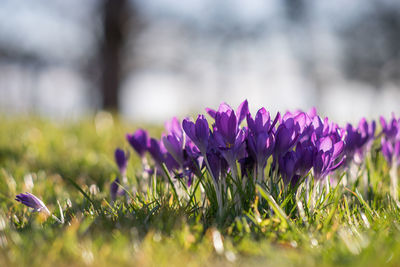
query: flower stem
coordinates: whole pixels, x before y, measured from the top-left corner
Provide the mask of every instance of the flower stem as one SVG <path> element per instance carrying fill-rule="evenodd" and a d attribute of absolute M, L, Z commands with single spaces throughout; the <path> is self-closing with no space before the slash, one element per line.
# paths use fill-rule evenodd
<path fill-rule="evenodd" d="M 218 210 L 219 215 L 222 215 L 222 197 L 220 187 L 218 181 L 214 175 L 211 168 L 206 154 L 203 155 L 203 156 L 205 160 L 206 166 L 209 171 L 209 172 L 211 175 L 216 193 L 217 198 Z"/>
<path fill-rule="evenodd" d="M 398 158 L 394 157 L 392 166 L 391 167 L 390 171 L 391 185 L 390 189 L 392 198 L 397 202 L 398 200 L 398 171 L 397 173 L 398 166 L 397 159 Z"/>

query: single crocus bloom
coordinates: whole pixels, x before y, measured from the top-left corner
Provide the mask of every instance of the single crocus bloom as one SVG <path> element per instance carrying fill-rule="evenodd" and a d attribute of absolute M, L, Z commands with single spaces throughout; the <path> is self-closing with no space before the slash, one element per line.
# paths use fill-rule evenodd
<path fill-rule="evenodd" d="M 237 124 L 240 125 L 241 123 L 246 117 L 249 112 L 248 102 L 249 101 L 245 100 L 239 106 L 237 110 L 235 115 L 237 116 Z M 233 109 L 227 104 L 225 103 L 221 103 L 219 107 L 218 111 L 208 108 L 206 108 L 207 113 L 213 118 L 215 119 L 217 114 L 218 113 L 222 113 L 231 112 L 235 113 Z"/>
<path fill-rule="evenodd" d="M 289 118 L 281 124 L 278 127 L 275 134 L 275 138 L 274 157 L 278 158 L 279 156 L 284 154 L 292 148 L 295 144 L 298 138 L 299 134 L 299 128 L 298 126 L 292 118 Z"/>
<path fill-rule="evenodd" d="M 190 120 L 186 119 L 183 120 L 182 126 L 186 134 L 190 139 L 198 148 L 203 155 L 205 155 L 207 151 L 209 138 L 210 135 L 210 131 L 208 123 L 204 115 L 199 115 L 195 123 L 191 122 Z"/>
<path fill-rule="evenodd" d="M 150 140 L 147 131 L 146 131 L 142 129 L 138 129 L 134 134 L 128 134 L 127 133 L 126 138 L 132 147 L 138 154 L 139 156 L 143 158 L 148 148 Z"/>
<path fill-rule="evenodd" d="M 166 122 L 165 124 L 165 128 L 167 132 L 167 135 L 174 135 L 179 141 L 183 140 L 183 131 L 181 125 L 179 121 L 176 117 L 173 117 L 171 120 Z"/>
<path fill-rule="evenodd" d="M 384 137 L 382 137 L 381 141 L 382 149 L 382 153 L 389 165 L 392 165 L 394 158 L 400 165 L 400 140 L 395 140 L 394 143 L 388 140 Z"/>
<path fill-rule="evenodd" d="M 298 178 L 296 174 L 296 167 L 298 159 L 295 151 L 290 151 L 285 154 L 285 155 L 280 157 L 278 161 L 279 163 L 279 171 L 282 177 L 284 184 L 287 185 L 291 183 L 294 185 L 297 182 Z"/>
<path fill-rule="evenodd" d="M 305 176 L 313 166 L 313 159 L 315 151 L 315 148 L 311 141 L 306 141 L 301 143 L 299 142 L 296 147 L 296 156 L 298 160 L 297 159 L 296 166 L 297 174 L 301 177 Z"/>
<path fill-rule="evenodd" d="M 34 209 L 35 212 L 40 212 L 42 211 L 48 214 L 49 215 L 51 214 L 47 207 L 46 206 L 43 202 L 43 201 L 38 198 L 34 195 L 30 193 L 26 192 L 25 194 L 22 193 L 17 195 L 15 200 L 29 207 Z"/>
<path fill-rule="evenodd" d="M 258 134 L 262 132 L 266 132 L 266 133 L 270 132 L 271 125 L 271 121 L 269 112 L 264 109 L 266 108 L 260 108 L 256 114 L 255 118 L 253 119 L 250 113 L 247 114 L 247 124 L 249 129 L 252 133 L 257 135 Z"/>
<path fill-rule="evenodd" d="M 120 172 L 122 176 L 125 176 L 126 174 L 127 164 L 129 156 L 121 149 L 117 148 L 115 151 L 115 160 L 118 166 Z"/>
<path fill-rule="evenodd" d="M 262 132 L 257 135 L 251 134 L 253 133 L 248 133 L 247 142 L 247 147 L 249 153 L 256 162 L 257 166 L 258 175 L 260 176 L 267 163 L 268 159 L 272 154 L 274 150 L 275 143 L 275 139 L 272 133 L 268 134 L 267 132 Z M 258 177 L 258 179 L 262 179 L 264 177 Z"/>
<path fill-rule="evenodd" d="M 110 188 L 110 192 L 111 200 L 114 201 L 116 200 L 117 196 L 122 196 L 126 193 L 125 192 L 121 186 L 119 185 L 121 185 L 120 181 L 118 177 L 116 177 L 116 179 L 111 183 Z"/>
<path fill-rule="evenodd" d="M 327 136 L 317 140 L 316 145 L 317 152 L 314 154 L 313 163 L 314 175 L 316 180 L 322 179 L 327 175 L 340 167 L 344 163 L 345 157 L 340 157 L 344 149 L 344 141 L 334 142 L 335 138 L 330 136 Z"/>
<path fill-rule="evenodd" d="M 162 137 L 162 141 L 164 146 L 166 149 L 171 155 L 175 160 L 177 162 L 181 165 L 183 165 L 184 159 L 183 151 L 184 145 L 183 139 L 179 139 L 176 135 L 172 134 L 168 134 L 170 135 L 164 136 Z"/>
<path fill-rule="evenodd" d="M 367 145 L 371 144 L 375 137 L 376 123 L 374 120 L 370 123 L 369 124 L 365 118 L 362 118 L 359 123 L 358 125 L 358 129 L 361 135 L 361 141 L 362 145 L 367 144 Z"/>
<path fill-rule="evenodd" d="M 386 138 L 391 141 L 397 136 L 400 131 L 400 119 L 397 120 L 393 113 L 393 117 L 392 119 L 388 124 L 385 119 L 385 118 L 381 116 L 380 118 L 380 122 L 382 126 L 382 130 Z"/>

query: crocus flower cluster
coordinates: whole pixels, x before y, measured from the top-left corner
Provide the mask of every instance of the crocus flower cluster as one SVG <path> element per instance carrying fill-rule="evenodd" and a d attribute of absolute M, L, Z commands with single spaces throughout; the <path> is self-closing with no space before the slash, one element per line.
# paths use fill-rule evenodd
<path fill-rule="evenodd" d="M 393 113 L 392 119 L 388 122 L 382 117 L 380 118 L 380 122 L 382 126 L 382 137 L 381 139 L 382 153 L 388 163 L 390 167 L 390 179 L 391 185 L 390 190 L 392 198 L 396 201 L 398 201 L 398 167 L 400 163 L 400 118 L 397 120 Z"/>
<path fill-rule="evenodd" d="M 127 134 L 126 139 L 142 161 L 144 173 L 148 174 L 172 177 L 183 180 L 190 186 L 195 179 L 205 179 L 203 174 L 207 173 L 213 183 L 219 208 L 223 205 L 222 193 L 226 188 L 228 179 L 233 179 L 232 188 L 236 204 L 240 202 L 235 192 L 247 183 L 256 183 L 268 185 L 283 184 L 285 190 L 294 187 L 311 175 L 315 181 L 336 177 L 334 174 L 340 170 L 348 169 L 351 165 L 359 167 L 377 136 L 381 137 L 381 152 L 391 168 L 391 193 L 394 199 L 398 200 L 398 167 L 400 163 L 400 118 L 393 117 L 388 123 L 382 116 L 379 120 L 383 130 L 376 136 L 376 121 L 368 122 L 365 118 L 361 119 L 356 127 L 350 124 L 342 127 L 326 118 L 320 117 L 314 107 L 307 112 L 299 110 L 273 116 L 264 108 L 260 108 L 254 115 L 250 113 L 247 99 L 236 110 L 224 102 L 216 109 L 206 108 L 207 115 L 199 114 L 195 120 L 186 117 L 181 123 L 176 117 L 165 124 L 165 130 L 160 139 L 150 137 L 144 129 L 139 129 L 132 134 Z M 129 153 L 118 148 L 115 151 L 115 160 L 120 176 L 115 178 L 110 187 L 111 200 L 115 201 L 118 196 L 126 194 L 123 188 L 127 183 L 127 168 Z M 50 212 L 41 200 L 29 193 L 17 195 L 15 200 L 37 211 Z M 151 160 L 151 168 L 148 164 L 148 155 Z"/>
<path fill-rule="evenodd" d="M 229 175 L 233 178 L 241 181 L 246 176 L 260 183 L 265 181 L 265 168 L 271 158 L 270 175 L 276 174 L 281 178 L 285 185 L 294 185 L 312 170 L 315 179 L 320 180 L 328 176 L 340 168 L 344 168 L 355 162 L 359 162 L 370 148 L 374 138 L 375 128 L 375 122 L 368 123 L 363 117 L 357 128 L 349 124 L 344 129 L 326 118 L 322 119 L 314 108 L 307 112 L 299 111 L 287 112 L 283 115 L 277 113 L 275 117 L 271 117 L 269 112 L 264 108 L 259 109 L 254 117 L 250 112 L 247 99 L 235 110 L 226 103 L 222 103 L 217 110 L 207 108 L 206 111 L 210 117 L 208 121 L 205 115 L 200 114 L 195 121 L 186 117 L 181 124 L 176 117 L 166 124 L 166 132 L 162 135 L 161 140 L 150 138 L 145 130 L 141 129 L 132 134 L 128 134 L 127 138 L 132 147 L 141 158 L 145 157 L 145 151 L 149 153 L 157 169 L 162 173 L 161 165 L 165 164 L 170 173 L 179 179 L 186 178 L 189 186 L 192 182 L 194 177 L 201 177 L 201 173 L 205 167 L 215 182 L 215 187 Z M 395 151 L 395 144 L 392 149 L 388 148 L 388 151 Z M 387 129 L 391 134 L 393 129 Z M 238 163 L 241 168 L 239 174 Z"/>

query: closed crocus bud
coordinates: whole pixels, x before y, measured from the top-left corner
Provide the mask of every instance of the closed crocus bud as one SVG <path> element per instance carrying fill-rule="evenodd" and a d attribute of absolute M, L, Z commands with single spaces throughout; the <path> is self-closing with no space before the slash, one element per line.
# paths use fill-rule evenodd
<path fill-rule="evenodd" d="M 275 139 L 273 133 L 269 134 L 266 132 L 264 132 L 257 135 L 249 134 L 247 138 L 248 149 L 250 154 L 254 159 L 257 163 L 258 168 L 264 168 L 266 164 L 268 159 L 272 154 L 274 149 L 275 143 Z"/>
<path fill-rule="evenodd" d="M 176 117 L 173 117 L 171 120 L 166 122 L 165 124 L 165 128 L 167 132 L 167 135 L 173 135 L 179 140 L 183 140 L 183 131 L 181 125 L 179 121 Z"/>
<path fill-rule="evenodd" d="M 233 111 L 229 111 L 227 112 L 217 112 L 215 119 L 215 124 L 216 128 L 214 132 L 218 132 L 219 134 L 222 138 L 223 143 L 221 143 L 221 146 L 229 148 L 235 143 L 235 140 L 239 130 L 236 116 L 234 112 Z"/>
<path fill-rule="evenodd" d="M 183 147 L 184 143 L 182 139 L 181 140 L 177 138 L 177 136 L 171 134 L 167 136 L 163 136 L 162 140 L 164 146 L 174 159 L 175 161 L 179 163 L 179 165 L 183 165 L 184 159 L 183 151 Z"/>
<path fill-rule="evenodd" d="M 342 141 L 334 142 L 335 138 L 331 136 L 327 136 L 320 139 L 316 141 L 316 151 L 317 151 L 314 155 L 313 162 L 314 174 L 316 180 L 324 178 L 327 175 L 342 166 L 346 158 L 342 154 L 344 147 L 344 142 Z"/>
<path fill-rule="evenodd" d="M 116 200 L 118 194 L 120 182 L 120 181 L 118 177 L 111 183 L 110 188 L 110 192 L 111 200 L 114 201 Z"/>
<path fill-rule="evenodd" d="M 387 140 L 388 139 L 390 141 L 394 141 L 394 140 L 400 133 L 400 119 L 396 119 L 393 113 L 392 118 L 392 120 L 388 123 L 386 123 L 386 120 L 381 115 L 380 120 L 380 122 L 382 126 L 382 130 Z"/>
<path fill-rule="evenodd" d="M 237 119 L 237 124 L 240 125 L 240 124 L 246 117 L 249 113 L 248 101 L 246 100 L 244 100 L 239 106 L 235 114 L 234 110 L 226 103 L 221 103 L 217 111 L 210 108 L 206 108 L 206 112 L 213 118 L 216 119 L 217 112 L 218 113 L 229 113 L 234 112 Z"/>
<path fill-rule="evenodd" d="M 297 126 L 294 124 L 294 120 L 292 118 L 288 118 L 284 123 L 280 124 L 276 132 L 275 137 L 275 144 L 274 153 L 276 157 L 280 157 L 279 156 L 284 154 L 293 147 L 299 135 Z"/>
<path fill-rule="evenodd" d="M 392 143 L 388 141 L 387 140 L 384 136 L 381 140 L 382 152 L 382 153 L 386 160 L 389 164 L 390 165 L 392 164 L 392 160 L 394 149 Z"/>
<path fill-rule="evenodd" d="M 145 130 L 141 129 L 139 129 L 133 134 L 127 134 L 126 137 L 128 141 L 132 147 L 138 154 L 139 156 L 143 158 L 145 153 L 147 150 L 150 142 L 148 134 Z"/>
<path fill-rule="evenodd" d="M 367 122 L 365 118 L 362 118 L 359 123 L 358 126 L 358 130 L 360 133 L 361 137 L 361 141 L 362 145 L 363 145 L 369 141 L 374 138 L 375 131 L 376 127 L 376 125 L 375 121 L 373 121 L 370 123 Z"/>
<path fill-rule="evenodd" d="M 247 118 L 247 122 L 249 130 L 254 134 L 258 134 L 262 132 L 264 132 L 268 133 L 270 129 L 271 125 L 270 114 L 264 109 L 266 108 L 262 108 L 260 109 L 259 109 L 254 119 L 252 117 L 250 113 L 248 113 Z"/>
<path fill-rule="evenodd" d="M 210 132 L 208 123 L 204 115 L 199 115 L 196 121 L 196 123 L 194 123 L 187 119 L 183 120 L 182 126 L 186 134 L 193 142 L 198 148 L 203 155 L 207 152 L 208 143 L 209 139 Z"/>
<path fill-rule="evenodd" d="M 304 143 L 299 143 L 296 147 L 296 155 L 298 159 L 296 166 L 297 173 L 302 177 L 306 175 L 312 167 L 313 165 L 313 159 L 315 151 L 315 148 L 311 142 L 302 142 Z"/>
<path fill-rule="evenodd" d="M 129 158 L 127 154 L 121 149 L 117 148 L 115 151 L 115 160 L 118 166 L 120 172 L 122 176 L 124 176 L 126 175 L 126 171 L 128 159 Z"/>
<path fill-rule="evenodd" d="M 161 146 L 159 141 L 153 138 L 150 139 L 150 144 L 148 148 L 148 150 L 154 161 L 161 166 L 164 161 L 163 150 L 162 152 Z"/>
<path fill-rule="evenodd" d="M 229 105 L 225 103 L 221 103 L 217 111 L 213 109 L 209 108 L 206 108 L 206 112 L 214 119 L 215 119 L 217 112 L 222 112 L 233 111 L 233 110 Z"/>
<path fill-rule="evenodd" d="M 22 193 L 17 195 L 15 200 L 29 207 L 34 209 L 35 212 L 44 212 L 48 215 L 50 215 L 50 212 L 44 203 L 38 198 L 34 195 L 30 193 L 26 192 L 25 194 Z"/>
<path fill-rule="evenodd" d="M 245 133 L 243 129 L 239 129 L 236 116 L 234 111 L 232 109 L 222 112 L 218 111 L 215 116 L 215 120 L 214 129 L 213 133 L 210 139 L 211 145 L 218 149 L 230 165 L 232 168 L 238 156 L 244 147 Z"/>
<path fill-rule="evenodd" d="M 278 161 L 279 163 L 279 171 L 282 177 L 284 184 L 287 185 L 289 184 L 294 176 L 296 171 L 295 167 L 296 167 L 297 160 L 298 160 L 295 152 L 293 151 L 288 151 L 284 156 L 280 157 Z"/>

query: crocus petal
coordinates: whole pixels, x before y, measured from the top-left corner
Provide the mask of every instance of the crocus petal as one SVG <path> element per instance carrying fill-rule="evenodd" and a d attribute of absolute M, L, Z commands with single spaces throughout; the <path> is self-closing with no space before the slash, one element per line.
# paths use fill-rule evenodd
<path fill-rule="evenodd" d="M 186 134 L 192 141 L 196 142 L 197 140 L 197 138 L 195 128 L 195 124 L 191 121 L 188 119 L 184 119 L 182 123 L 182 127 Z"/>
<path fill-rule="evenodd" d="M 217 111 L 214 110 L 210 108 L 206 108 L 207 115 L 208 114 L 209 114 L 211 118 L 212 117 L 214 120 L 217 112 Z"/>
<path fill-rule="evenodd" d="M 126 174 L 127 163 L 128 161 L 128 157 L 122 149 L 117 148 L 115 151 L 115 160 L 118 166 L 119 170 L 122 176 Z"/>
<path fill-rule="evenodd" d="M 175 160 L 177 162 L 182 165 L 183 163 L 183 149 L 181 141 L 180 143 L 179 141 L 175 135 L 167 135 L 169 136 L 164 136 L 162 139 L 164 145 L 167 150 Z"/>
<path fill-rule="evenodd" d="M 344 142 L 342 141 L 338 141 L 340 142 L 335 143 L 333 148 L 332 155 L 333 158 L 337 158 L 343 151 L 344 147 Z"/>
<path fill-rule="evenodd" d="M 248 102 L 249 101 L 245 100 L 239 106 L 236 113 L 238 118 L 237 121 L 238 125 L 242 124 L 241 123 L 246 117 L 249 112 Z"/>
<path fill-rule="evenodd" d="M 319 143 L 318 149 L 324 152 L 326 152 L 332 149 L 333 145 L 332 139 L 328 136 L 329 137 L 325 137 L 320 140 L 320 145 Z"/>

